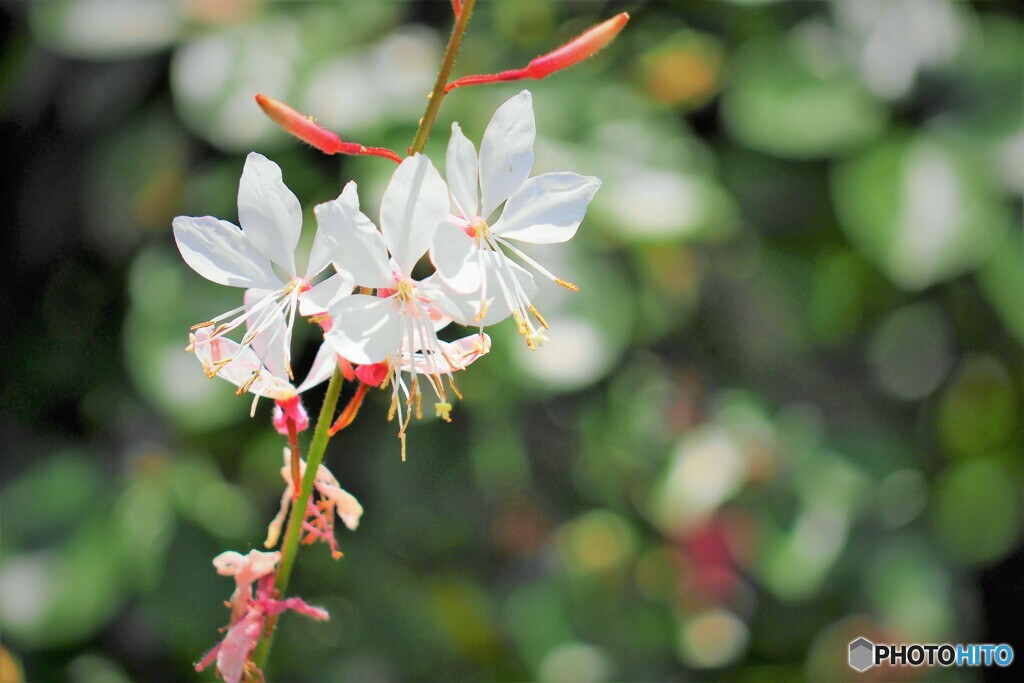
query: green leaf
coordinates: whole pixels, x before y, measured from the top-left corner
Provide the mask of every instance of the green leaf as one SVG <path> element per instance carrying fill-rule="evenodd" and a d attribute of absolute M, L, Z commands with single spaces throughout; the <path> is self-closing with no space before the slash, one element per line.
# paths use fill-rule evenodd
<path fill-rule="evenodd" d="M 853 245 L 897 286 L 909 290 L 920 290 L 973 270 L 987 261 L 1003 238 L 1008 225 L 1008 213 L 981 161 L 967 148 L 935 136 L 919 135 L 893 137 L 840 165 L 832 177 L 832 193 L 840 225 Z"/>
<path fill-rule="evenodd" d="M 816 54 L 822 48 L 804 49 L 794 41 L 763 40 L 747 43 L 737 54 L 732 65 L 731 85 L 726 90 L 722 105 L 725 122 L 733 136 L 745 146 L 785 158 L 819 158 L 854 148 L 878 135 L 886 125 L 886 112 L 870 95 L 851 71 L 829 62 L 828 56 Z"/>

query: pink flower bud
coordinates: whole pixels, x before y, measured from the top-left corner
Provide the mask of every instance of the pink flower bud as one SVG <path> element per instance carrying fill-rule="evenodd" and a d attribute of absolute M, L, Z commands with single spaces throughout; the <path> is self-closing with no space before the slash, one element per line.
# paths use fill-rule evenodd
<path fill-rule="evenodd" d="M 608 45 L 618 35 L 630 18 L 629 13 L 623 12 L 589 29 L 564 45 L 550 52 L 535 58 L 524 68 L 509 70 L 495 74 L 466 76 L 448 84 L 445 89 L 446 93 L 456 88 L 464 86 L 529 79 L 540 80 L 553 73 L 574 65 L 589 58 Z"/>
<path fill-rule="evenodd" d="M 541 79 L 556 71 L 572 66 L 592 56 L 605 47 L 619 34 L 630 18 L 629 13 L 623 12 L 597 25 L 555 50 L 532 60 L 526 68 L 531 78 Z"/>
<path fill-rule="evenodd" d="M 344 142 L 337 134 L 319 125 L 313 118 L 309 117 L 281 102 L 262 94 L 256 94 L 255 99 L 266 115 L 286 131 L 328 155 L 339 154 L 364 155 L 384 157 L 400 163 L 401 159 L 396 153 L 385 148 L 368 147 L 355 143 Z"/>

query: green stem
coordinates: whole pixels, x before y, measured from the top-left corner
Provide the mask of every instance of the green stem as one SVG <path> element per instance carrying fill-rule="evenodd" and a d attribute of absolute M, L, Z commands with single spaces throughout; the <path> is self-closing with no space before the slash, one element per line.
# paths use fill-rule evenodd
<path fill-rule="evenodd" d="M 340 369 L 336 368 L 327 388 L 308 455 L 306 467 L 298 497 L 293 502 L 283 543 L 281 549 L 281 559 L 276 575 L 274 587 L 277 595 L 286 597 L 288 583 L 298 550 L 305 513 L 314 487 L 317 470 L 321 463 L 330 437 L 328 433 L 338 402 L 343 382 Z M 269 655 L 276 629 L 277 617 L 271 617 L 267 622 L 262 640 L 253 654 L 253 661 L 260 669 L 264 666 Z"/>
<path fill-rule="evenodd" d="M 419 124 L 414 140 L 409 150 L 410 155 L 423 151 L 433 125 L 435 121 L 445 95 L 445 88 L 448 84 L 451 72 L 456 60 L 460 46 L 471 16 L 476 0 L 465 0 L 460 13 L 454 25 L 432 90 L 428 96 L 428 104 Z"/>

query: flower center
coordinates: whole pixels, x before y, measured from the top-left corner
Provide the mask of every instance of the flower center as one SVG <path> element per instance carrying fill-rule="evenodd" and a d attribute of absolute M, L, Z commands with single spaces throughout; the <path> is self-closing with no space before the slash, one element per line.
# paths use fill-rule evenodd
<path fill-rule="evenodd" d="M 489 235 L 489 227 L 484 218 L 475 218 L 470 225 L 472 232 L 471 236 L 476 240 L 486 239 Z"/>
<path fill-rule="evenodd" d="M 300 294 L 308 291 L 312 289 L 312 285 L 304 279 L 296 277 L 290 280 L 284 288 L 282 293 L 286 296 L 291 294 L 297 290 Z"/>
<path fill-rule="evenodd" d="M 403 302 L 412 302 L 415 294 L 415 287 L 413 282 L 407 279 L 404 279 L 398 283 L 397 294 L 398 299 Z"/>

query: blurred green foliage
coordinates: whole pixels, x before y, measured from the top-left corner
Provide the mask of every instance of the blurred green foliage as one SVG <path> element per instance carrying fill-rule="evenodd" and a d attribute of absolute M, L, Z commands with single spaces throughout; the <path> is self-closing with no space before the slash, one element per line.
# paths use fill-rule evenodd
<path fill-rule="evenodd" d="M 629 9 L 634 19 L 609 50 L 572 71 L 531 84 L 538 121 L 536 172 L 571 168 L 605 182 L 574 244 L 544 252 L 544 262 L 583 291 L 543 290 L 536 301 L 552 325 L 550 344 L 531 354 L 509 323 L 494 331 L 494 351 L 465 374 L 453 425 L 428 420 L 410 432 L 410 461 L 402 464 L 382 397 L 370 398 L 358 423 L 330 445 L 326 463 L 367 509 L 357 534 L 343 533 L 341 562 L 317 546 L 301 552 L 293 590 L 332 613 L 326 626 L 285 616 L 269 672 L 275 680 L 530 680 L 589 683 L 625 680 L 834 680 L 847 677 L 846 644 L 856 636 L 905 642 L 1020 642 L 1024 337 L 1024 117 L 1024 21 L 1013 3 L 719 0 L 650 3 L 481 2 L 457 64 L 457 75 L 516 67 L 614 12 Z M 280 494 L 280 437 L 225 383 L 208 381 L 184 348 L 188 326 L 236 305 L 231 293 L 198 277 L 177 257 L 169 231 L 174 214 L 233 216 L 243 154 L 254 149 L 275 158 L 306 209 L 306 240 L 312 240 L 312 209 L 354 178 L 371 216 L 392 167 L 379 159 L 325 159 L 274 129 L 251 100 L 260 91 L 290 103 L 350 140 L 405 149 L 432 83 L 450 13 L 448 2 L 312 2 L 148 0 L 126 3 L 53 0 L 10 5 L 0 87 L 4 134 L 17 139 L 23 173 L 10 188 L 17 263 L 6 269 L 33 292 L 5 346 L 5 358 L 31 359 L 5 368 L 7 438 L 0 503 L 0 631 L 29 681 L 180 681 L 217 637 L 231 585 L 209 565 L 215 553 L 259 546 Z M 523 85 L 456 90 L 447 100 L 426 152 L 441 160 L 452 120 L 477 140 L 495 107 Z"/>

